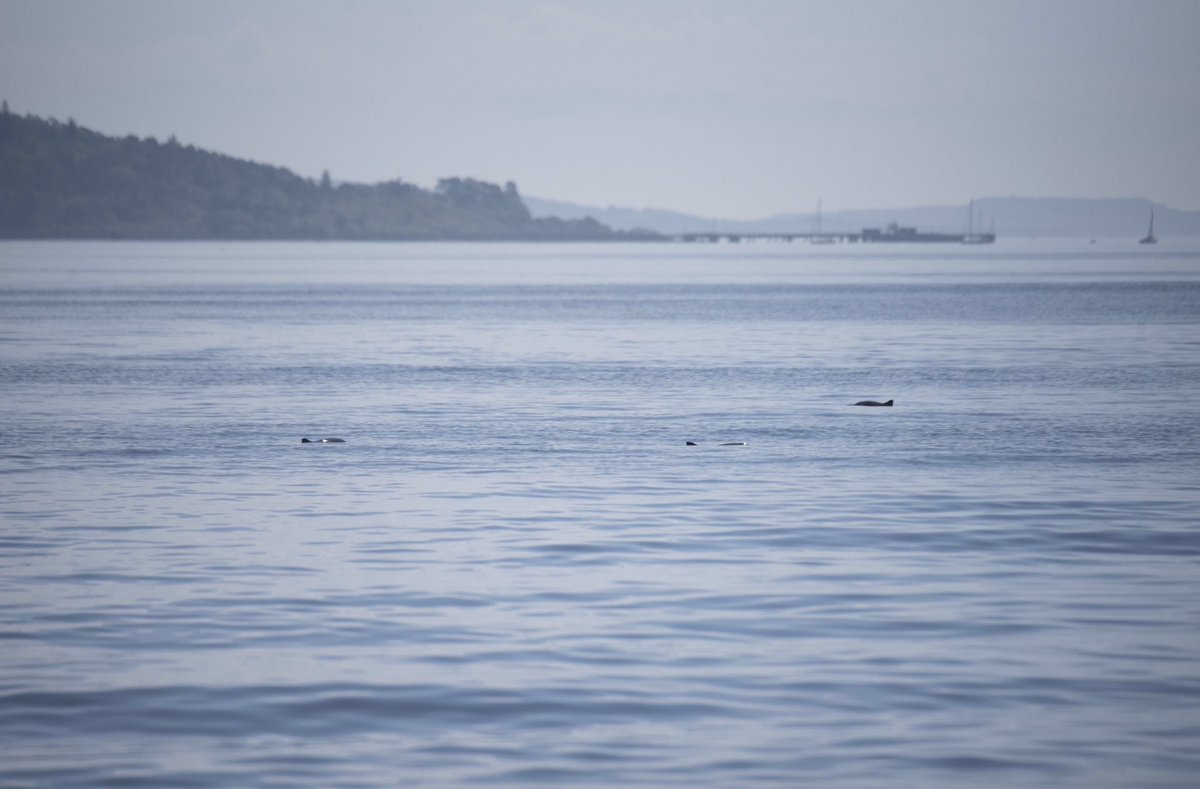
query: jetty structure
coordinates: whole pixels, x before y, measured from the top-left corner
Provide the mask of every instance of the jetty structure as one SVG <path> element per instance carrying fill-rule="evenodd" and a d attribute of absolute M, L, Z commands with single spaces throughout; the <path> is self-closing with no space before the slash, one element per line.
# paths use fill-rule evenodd
<path fill-rule="evenodd" d="M 859 232 L 807 232 L 785 233 L 778 232 L 740 233 L 713 231 L 677 234 L 672 240 L 689 243 L 734 243 L 764 241 L 791 243 L 797 241 L 812 243 L 937 243 L 982 244 L 995 243 L 996 232 L 948 233 L 918 231 L 917 227 L 901 226 L 893 222 L 882 228 L 865 228 Z"/>
<path fill-rule="evenodd" d="M 996 240 L 994 217 L 990 231 L 983 231 L 981 216 L 977 227 L 974 199 L 967 204 L 967 219 L 963 232 L 935 232 L 918 230 L 915 226 L 904 226 L 894 221 L 883 227 L 866 227 L 857 232 L 835 231 L 826 230 L 822 224 L 822 201 L 818 199 L 812 230 L 793 232 L 779 231 L 745 232 L 712 230 L 680 233 L 667 236 L 668 240 L 691 243 L 802 242 L 821 245 L 843 243 L 955 243 L 972 245 L 991 244 Z"/>

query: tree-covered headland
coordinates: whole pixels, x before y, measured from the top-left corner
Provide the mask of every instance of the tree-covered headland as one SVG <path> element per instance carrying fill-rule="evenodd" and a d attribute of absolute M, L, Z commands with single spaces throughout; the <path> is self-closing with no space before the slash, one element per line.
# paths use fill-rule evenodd
<path fill-rule="evenodd" d="M 431 191 L 399 180 L 376 184 L 334 184 L 326 172 L 320 180 L 304 178 L 288 170 L 234 158 L 179 143 L 173 136 L 165 142 L 133 136 L 110 137 L 76 124 L 10 112 L 6 101 L 0 109 L 0 238 L 57 239 L 431 240 L 615 240 L 648 238 L 654 234 L 617 232 L 591 219 L 533 218 L 512 182 L 502 186 L 471 179 L 446 178 Z"/>

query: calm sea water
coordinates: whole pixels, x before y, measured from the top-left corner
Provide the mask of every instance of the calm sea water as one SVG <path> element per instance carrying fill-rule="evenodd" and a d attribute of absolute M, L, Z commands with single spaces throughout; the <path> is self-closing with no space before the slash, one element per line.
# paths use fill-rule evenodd
<path fill-rule="evenodd" d="M 285 786 L 1141 787 L 1195 785 L 1200 762 L 1200 243 L 1002 241 L 992 248 L 747 245 L 0 244 L 0 786 L 280 787 Z M 862 398 L 895 399 L 895 408 L 853 408 Z M 346 444 L 301 445 L 304 437 L 345 437 Z"/>

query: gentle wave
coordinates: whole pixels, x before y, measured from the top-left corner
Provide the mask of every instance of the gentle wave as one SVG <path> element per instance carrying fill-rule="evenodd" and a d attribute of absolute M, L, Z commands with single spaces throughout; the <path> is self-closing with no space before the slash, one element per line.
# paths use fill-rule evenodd
<path fill-rule="evenodd" d="M 1195 587 L 1200 549 L 1200 425 L 1194 417 L 1200 254 L 1055 251 L 1033 244 L 969 257 L 952 250 L 841 250 L 815 257 L 763 248 L 275 245 L 20 245 L 0 297 L 0 394 L 5 402 L 0 461 L 0 786 L 854 786 L 1190 786 L 1200 771 Z M 856 400 L 895 398 L 894 408 L 855 408 Z M 300 444 L 332 435 L 346 444 Z"/>

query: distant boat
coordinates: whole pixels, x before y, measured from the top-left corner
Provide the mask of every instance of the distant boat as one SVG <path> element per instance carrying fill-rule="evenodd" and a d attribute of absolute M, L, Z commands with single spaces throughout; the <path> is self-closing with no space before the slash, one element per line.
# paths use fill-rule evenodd
<path fill-rule="evenodd" d="M 857 238 L 864 243 L 961 243 L 964 239 L 963 233 L 943 233 L 919 232 L 915 227 L 899 225 L 895 222 L 891 222 L 884 229 L 874 228 L 864 228 Z"/>
<path fill-rule="evenodd" d="M 1154 234 L 1154 212 L 1152 207 L 1150 213 L 1149 228 L 1146 236 L 1139 241 L 1140 244 L 1156 244 L 1158 241 Z"/>
<path fill-rule="evenodd" d="M 990 233 L 976 232 L 974 228 L 974 202 L 972 199 L 968 206 L 968 219 L 967 228 L 961 240 L 963 244 L 975 245 L 990 244 L 995 242 L 994 219 L 993 220 L 993 228 Z"/>
<path fill-rule="evenodd" d="M 832 236 L 823 234 L 821 226 L 821 202 L 819 199 L 815 217 L 815 230 L 814 234 L 810 236 L 809 243 L 823 245 L 836 243 L 836 239 Z"/>

